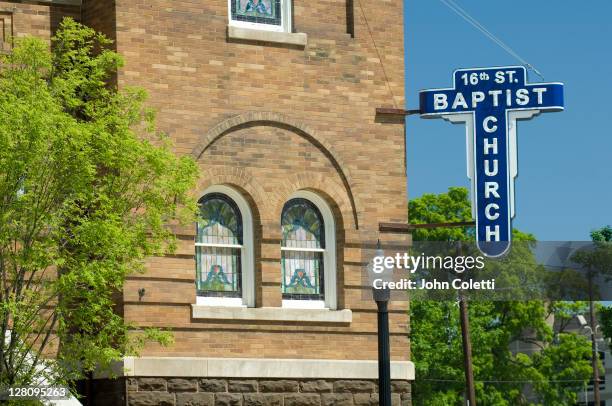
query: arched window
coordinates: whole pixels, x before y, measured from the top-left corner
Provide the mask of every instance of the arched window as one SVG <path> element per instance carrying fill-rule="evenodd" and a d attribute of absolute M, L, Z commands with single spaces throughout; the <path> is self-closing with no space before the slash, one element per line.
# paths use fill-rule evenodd
<path fill-rule="evenodd" d="M 238 193 L 227 187 L 212 188 L 199 201 L 199 216 L 197 224 L 196 247 L 196 286 L 199 303 L 213 305 L 252 305 L 252 231 L 250 211 Z"/>
<path fill-rule="evenodd" d="M 302 191 L 297 193 L 284 205 L 281 218 L 282 237 L 281 246 L 281 260 L 282 278 L 281 285 L 284 307 L 304 307 L 317 308 L 322 307 L 335 308 L 335 231 L 331 212 L 323 200 L 313 193 Z"/>

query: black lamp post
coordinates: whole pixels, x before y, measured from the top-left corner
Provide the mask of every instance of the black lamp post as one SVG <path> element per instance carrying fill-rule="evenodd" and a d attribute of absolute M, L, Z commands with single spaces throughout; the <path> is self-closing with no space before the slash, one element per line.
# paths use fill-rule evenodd
<path fill-rule="evenodd" d="M 373 288 L 373 296 L 377 306 L 378 343 L 378 363 L 379 385 L 379 406 L 391 406 L 391 389 L 390 366 L 389 322 L 388 313 L 388 304 L 390 297 L 390 289 L 377 289 Z M 385 256 L 379 240 L 377 244 L 376 256 L 381 257 Z"/>

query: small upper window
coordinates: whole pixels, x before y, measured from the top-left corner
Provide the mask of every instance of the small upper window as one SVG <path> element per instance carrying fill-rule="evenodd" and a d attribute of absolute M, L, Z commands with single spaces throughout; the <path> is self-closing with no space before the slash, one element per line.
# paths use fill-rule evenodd
<path fill-rule="evenodd" d="M 291 0 L 229 0 L 230 24 L 233 25 L 256 29 L 287 32 L 291 32 L 290 18 L 291 14 Z"/>

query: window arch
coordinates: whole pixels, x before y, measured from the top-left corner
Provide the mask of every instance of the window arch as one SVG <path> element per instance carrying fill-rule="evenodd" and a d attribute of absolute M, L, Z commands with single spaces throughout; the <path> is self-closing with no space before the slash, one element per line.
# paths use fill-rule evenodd
<path fill-rule="evenodd" d="M 284 205 L 281 216 L 281 231 L 282 235 L 281 246 L 281 285 L 284 307 L 336 308 L 336 297 L 335 228 L 332 214 L 325 201 L 315 194 L 307 191 L 300 191 L 293 195 Z"/>
<path fill-rule="evenodd" d="M 196 285 L 198 300 L 198 304 L 215 305 L 254 305 L 253 270 L 253 254 L 252 218 L 249 206 L 239 192 L 225 186 L 216 186 L 208 189 L 199 201 L 199 215 L 196 227 L 196 239 L 195 243 L 196 257 Z"/>

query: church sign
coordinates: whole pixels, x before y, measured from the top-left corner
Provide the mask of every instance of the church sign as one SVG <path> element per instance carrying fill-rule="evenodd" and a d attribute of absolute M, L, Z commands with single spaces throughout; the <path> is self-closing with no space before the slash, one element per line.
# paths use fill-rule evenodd
<path fill-rule="evenodd" d="M 563 111 L 563 83 L 527 83 L 526 70 L 523 66 L 506 67 L 461 69 L 454 72 L 452 88 L 424 90 L 420 92 L 420 113 L 423 118 L 443 118 L 454 123 L 465 123 L 467 128 L 466 139 L 468 170 L 468 176 L 471 180 L 472 214 L 476 221 L 476 238 L 479 249 L 488 257 L 499 257 L 506 254 L 511 245 L 512 227 L 511 221 L 515 214 L 514 193 L 514 180 L 517 175 L 517 147 L 516 120 L 527 120 L 542 112 Z"/>

